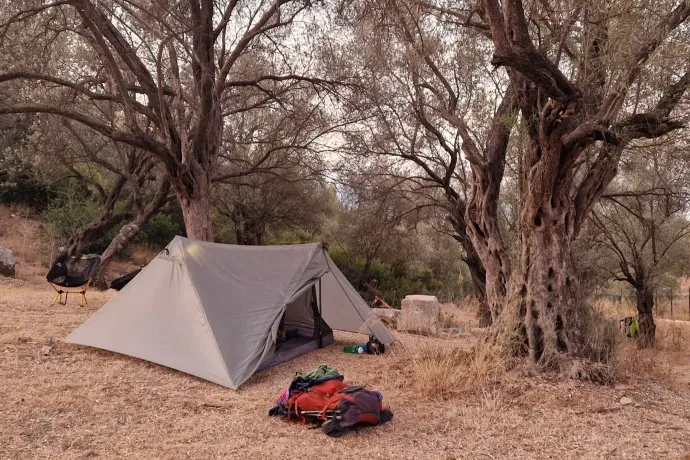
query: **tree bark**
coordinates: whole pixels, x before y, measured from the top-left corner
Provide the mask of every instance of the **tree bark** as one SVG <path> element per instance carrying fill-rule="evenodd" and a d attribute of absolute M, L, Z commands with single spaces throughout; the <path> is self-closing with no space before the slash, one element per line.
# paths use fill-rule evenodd
<path fill-rule="evenodd" d="M 517 306 L 517 312 L 521 322 L 519 330 L 524 331 L 525 343 L 530 360 L 548 366 L 556 363 L 557 355 L 566 352 L 573 355 L 579 355 L 583 350 L 582 311 L 583 306 L 578 297 L 578 282 L 571 252 L 573 240 L 572 235 L 572 225 L 568 221 L 568 207 L 560 205 L 549 209 L 526 207 L 523 216 L 530 216 L 529 223 L 523 222 L 522 234 L 523 242 L 521 253 L 519 272 L 515 274 L 511 289 L 511 297 Z"/>
<path fill-rule="evenodd" d="M 460 213 L 455 213 L 450 215 L 450 220 L 456 233 L 453 236 L 462 246 L 465 252 L 464 261 L 468 267 L 473 284 L 474 296 L 478 302 L 478 306 L 476 316 L 479 322 L 479 327 L 487 327 L 491 326 L 493 322 L 491 310 L 487 301 L 486 284 L 486 272 L 479 257 L 472 243 L 468 237 L 464 216 Z"/>
<path fill-rule="evenodd" d="M 655 343 L 655 330 L 656 328 L 653 316 L 654 299 L 652 290 L 645 285 L 647 284 L 643 282 L 636 285 L 636 291 L 639 329 L 639 344 L 643 347 L 652 347 Z"/>
<path fill-rule="evenodd" d="M 99 216 L 92 221 L 76 230 L 70 237 L 66 247 L 60 251 L 60 255 L 66 254 L 70 257 L 78 257 L 90 246 L 109 231 L 127 218 L 133 204 L 133 199 L 129 200 L 122 211 L 115 213 L 114 209 L 124 187 L 126 180 L 123 176 L 119 176 L 103 203 L 103 207 Z"/>
<path fill-rule="evenodd" d="M 493 321 L 486 293 L 486 272 L 471 244 L 468 240 L 465 249 L 466 254 L 465 261 L 468 267 L 473 284 L 474 296 L 478 303 L 476 315 L 480 327 L 488 327 L 492 325 Z"/>
<path fill-rule="evenodd" d="M 195 183 L 190 192 L 190 187 L 185 187 L 179 183 L 174 184 L 177 197 L 182 210 L 187 236 L 192 239 L 212 242 L 214 239 L 212 225 L 212 221 L 210 191 L 210 178 L 207 173 L 202 172 L 193 176 Z"/>

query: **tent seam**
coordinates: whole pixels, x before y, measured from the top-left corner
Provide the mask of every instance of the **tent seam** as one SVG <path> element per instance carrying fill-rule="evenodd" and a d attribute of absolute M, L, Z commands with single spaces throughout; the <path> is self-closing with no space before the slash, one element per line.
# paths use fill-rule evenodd
<path fill-rule="evenodd" d="M 186 257 L 184 247 L 182 247 L 182 255 L 184 262 L 184 268 L 188 275 L 189 280 L 193 290 L 198 302 L 199 307 L 204 317 L 207 326 L 211 333 L 212 339 L 222 363 L 223 368 L 226 372 L 226 375 L 229 382 L 231 377 L 224 358 L 216 339 L 215 334 L 211 326 L 196 287 L 191 273 L 188 269 Z M 233 381 L 228 383 L 234 384 Z"/>

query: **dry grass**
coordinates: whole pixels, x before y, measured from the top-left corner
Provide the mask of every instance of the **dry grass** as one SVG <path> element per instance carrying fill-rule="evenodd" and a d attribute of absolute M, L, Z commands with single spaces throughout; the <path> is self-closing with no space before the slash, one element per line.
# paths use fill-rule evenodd
<path fill-rule="evenodd" d="M 439 319 L 441 328 L 456 328 L 463 332 L 468 332 L 473 328 L 477 327 L 476 310 L 476 306 L 470 302 L 465 304 L 453 303 L 442 304 Z"/>
<path fill-rule="evenodd" d="M 655 307 L 654 314 L 655 318 L 673 320 L 690 321 L 690 309 L 688 305 L 688 299 L 676 298 L 673 302 L 673 309 L 671 309 L 671 303 L 668 299 L 659 298 L 658 303 Z M 629 316 L 637 316 L 636 305 L 628 299 L 624 299 L 620 302 L 613 302 L 607 299 L 597 299 L 594 304 L 612 318 L 619 319 Z"/>
<path fill-rule="evenodd" d="M 403 350 L 396 350 L 396 354 L 400 362 L 397 367 L 406 378 L 400 381 L 403 388 L 410 387 L 419 394 L 422 399 L 430 398 L 443 400 L 481 395 L 496 388 L 507 375 L 504 362 L 497 347 L 487 346 L 476 349 L 459 340 L 446 340 L 432 339 L 413 345 L 407 344 Z"/>

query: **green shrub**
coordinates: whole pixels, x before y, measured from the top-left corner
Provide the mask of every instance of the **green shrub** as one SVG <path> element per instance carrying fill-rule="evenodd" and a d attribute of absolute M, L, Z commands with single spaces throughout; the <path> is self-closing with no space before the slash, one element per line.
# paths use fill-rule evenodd
<path fill-rule="evenodd" d="M 329 254 L 338 267 L 353 285 L 360 288 L 360 292 L 367 302 L 373 300 L 373 295 L 364 283 L 375 284 L 377 289 L 391 306 L 399 307 L 402 300 L 405 296 L 412 294 L 423 294 L 438 295 L 448 289 L 455 290 L 450 294 L 453 298 L 461 295 L 461 287 L 459 280 L 456 285 L 447 287 L 430 268 L 414 268 L 410 262 L 402 259 L 398 259 L 391 262 L 383 262 L 378 259 L 374 259 L 370 266 L 368 276 L 364 276 L 366 261 L 362 255 L 346 246 L 337 245 L 329 248 Z"/>
<path fill-rule="evenodd" d="M 175 213 L 157 213 L 151 217 L 147 223 L 143 227 L 135 241 L 141 244 L 145 244 L 155 248 L 163 248 L 177 235 L 184 235 L 184 225 L 181 217 Z"/>
<path fill-rule="evenodd" d="M 32 178 L 29 174 L 23 173 L 13 174 L 7 171 L 0 171 L 0 203 L 7 205 L 15 205 L 19 204 L 27 206 L 35 211 L 40 212 L 45 209 L 55 194 L 51 191 L 49 187 Z"/>
<path fill-rule="evenodd" d="M 74 231 L 92 220 L 99 214 L 100 208 L 99 204 L 94 200 L 86 187 L 82 184 L 72 180 L 67 180 L 56 192 L 56 198 L 51 201 L 46 207 L 42 214 L 43 220 L 50 234 L 57 239 L 64 241 L 68 239 Z"/>

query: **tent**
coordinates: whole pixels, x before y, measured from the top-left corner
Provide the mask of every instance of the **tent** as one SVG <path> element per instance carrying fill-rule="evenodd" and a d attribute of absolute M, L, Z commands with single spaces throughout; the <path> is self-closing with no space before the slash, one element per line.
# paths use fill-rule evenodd
<path fill-rule="evenodd" d="M 257 371 L 287 360 L 332 342 L 332 329 L 373 333 L 382 342 L 391 343 L 394 339 L 335 265 L 321 243 L 285 246 L 239 246 L 196 241 L 178 236 L 122 290 L 66 338 L 67 342 L 109 350 L 154 362 L 231 388 L 236 389 Z M 278 342 L 279 329 L 288 332 L 289 339 Z"/>

